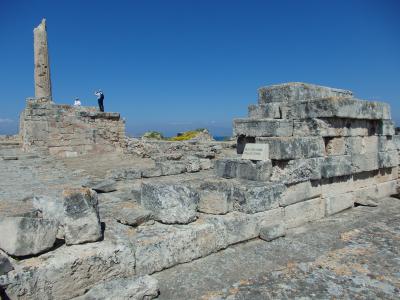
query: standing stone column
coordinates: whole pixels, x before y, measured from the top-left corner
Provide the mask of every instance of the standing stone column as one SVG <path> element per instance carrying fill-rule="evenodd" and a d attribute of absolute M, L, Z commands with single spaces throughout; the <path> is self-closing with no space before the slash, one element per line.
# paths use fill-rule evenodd
<path fill-rule="evenodd" d="M 34 29 L 34 69 L 35 91 L 35 98 L 46 98 L 50 101 L 52 101 L 52 96 L 50 74 L 50 70 L 48 52 L 47 34 L 46 27 L 46 21 L 44 18 L 39 26 Z"/>

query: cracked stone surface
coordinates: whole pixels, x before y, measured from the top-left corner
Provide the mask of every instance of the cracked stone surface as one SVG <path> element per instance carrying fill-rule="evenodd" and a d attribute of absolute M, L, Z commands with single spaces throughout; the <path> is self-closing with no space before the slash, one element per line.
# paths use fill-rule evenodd
<path fill-rule="evenodd" d="M 293 230 L 285 237 L 269 242 L 256 239 L 235 246 L 201 259 L 163 271 L 154 275 L 160 284 L 160 299 L 324 299 L 397 299 L 400 292 L 400 259 L 400 200 L 392 197 L 381 200 L 379 206 L 374 208 L 361 206 Z"/>

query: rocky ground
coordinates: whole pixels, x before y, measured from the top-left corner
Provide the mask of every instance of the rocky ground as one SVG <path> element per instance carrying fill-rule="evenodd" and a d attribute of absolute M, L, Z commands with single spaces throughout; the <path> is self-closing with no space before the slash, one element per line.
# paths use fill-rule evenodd
<path fill-rule="evenodd" d="M 51 251 L 35 256 L 15 260 L 17 274 L 25 274 L 28 283 L 14 285 L 12 277 L 9 282 L 12 289 L 20 294 L 21 298 L 30 299 L 30 291 L 45 294 L 50 285 L 55 298 L 68 299 L 82 294 L 86 287 L 79 282 L 87 279 L 91 285 L 103 281 L 103 285 L 93 288 L 86 296 L 95 298 L 105 290 L 124 289 L 130 285 L 142 293 L 148 288 L 153 296 L 157 294 L 154 279 L 158 280 L 159 299 L 287 299 L 298 298 L 329 299 L 339 298 L 352 299 L 397 299 L 400 292 L 400 238 L 400 200 L 393 198 L 380 199 L 378 207 L 358 207 L 289 231 L 285 237 L 269 242 L 256 238 L 246 242 L 237 243 L 236 236 L 242 234 L 254 238 L 250 224 L 257 221 L 250 219 L 234 219 L 246 214 L 234 212 L 225 216 L 210 217 L 201 213 L 197 221 L 188 225 L 165 225 L 150 218 L 145 211 L 138 210 L 141 186 L 147 183 L 178 183 L 192 181 L 200 182 L 213 176 L 212 162 L 214 158 L 236 155 L 233 147 L 215 142 L 207 145 L 163 143 L 155 144 L 151 158 L 134 155 L 113 154 L 59 159 L 40 153 L 25 153 L 12 143 L 0 147 L 0 216 L 30 212 L 33 196 L 56 196 L 65 189 L 89 186 L 99 190 L 98 207 L 104 233 L 103 241 L 69 246 L 57 243 Z M 112 282 L 113 278 L 152 273 L 151 278 L 140 277 L 132 282 L 124 281 Z M 40 266 L 42 278 L 47 278 L 48 282 L 36 282 L 33 275 L 35 266 Z M 223 228 L 219 222 L 224 222 L 225 232 L 214 236 L 215 228 Z M 185 245 L 203 235 L 204 239 L 201 244 Z M 63 278 L 63 282 L 51 282 L 53 278 Z M 171 250 L 169 258 L 161 254 Z M 71 267 L 72 273 L 68 270 L 64 272 L 65 266 Z M 162 255 L 151 255 L 151 251 Z"/>
<path fill-rule="evenodd" d="M 239 244 L 204 258 L 157 273 L 154 277 L 158 279 L 160 286 L 160 299 L 296 299 L 398 299 L 400 292 L 400 200 L 395 198 L 384 198 L 376 208 L 360 206 L 296 229 L 283 238 L 268 242 L 257 239 Z"/>

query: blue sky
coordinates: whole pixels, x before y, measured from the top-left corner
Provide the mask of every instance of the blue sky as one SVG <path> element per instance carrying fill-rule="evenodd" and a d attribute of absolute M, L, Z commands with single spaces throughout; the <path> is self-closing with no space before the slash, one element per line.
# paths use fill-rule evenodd
<path fill-rule="evenodd" d="M 257 103 L 257 87 L 291 81 L 300 81 L 353 90 L 358 98 L 386 101 L 392 105 L 392 118 L 400 124 L 400 1 L 379 0 L 315 1 L 187 1 L 94 1 L 0 0 L 0 56 L 2 60 L 0 70 L 0 134 L 17 132 L 19 114 L 25 104 L 25 98 L 34 95 L 33 80 L 33 28 L 39 24 L 43 16 L 47 18 L 54 101 L 58 103 L 71 103 L 76 96 L 80 97 L 84 105 L 96 105 L 95 89 L 102 88 L 105 94 L 105 108 L 109 111 L 119 111 L 127 121 L 127 131 L 132 134 L 139 134 L 147 130 L 161 130 L 168 136 L 178 131 L 200 127 L 209 127 L 215 135 L 230 135 L 232 118 L 245 116 L 248 104 Z"/>

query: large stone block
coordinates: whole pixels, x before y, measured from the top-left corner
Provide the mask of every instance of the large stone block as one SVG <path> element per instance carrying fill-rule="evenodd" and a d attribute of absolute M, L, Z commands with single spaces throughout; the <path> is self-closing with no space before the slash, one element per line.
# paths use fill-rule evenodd
<path fill-rule="evenodd" d="M 322 161 L 321 166 L 321 172 L 322 178 L 327 178 L 341 176 L 346 175 L 350 175 L 352 172 L 352 163 L 351 156 L 349 155 L 343 155 L 341 156 L 331 156 L 327 157 Z"/>
<path fill-rule="evenodd" d="M 19 261 L 16 270 L 9 273 L 5 276 L 0 276 L 0 286 L 5 287 L 6 293 L 10 299 L 70 299 L 84 294 L 88 288 L 102 281 L 107 281 L 113 278 L 128 277 L 134 275 L 135 265 L 135 259 L 134 252 L 128 246 L 108 241 L 103 241 L 100 243 L 90 243 L 79 245 L 75 245 L 68 247 L 63 246 L 52 251 L 39 256 L 25 259 Z"/>
<path fill-rule="evenodd" d="M 141 203 L 143 207 L 153 212 L 155 219 L 161 222 L 169 224 L 178 223 L 186 224 L 195 220 L 196 218 L 196 213 L 199 200 L 199 195 L 194 189 L 173 183 L 149 183 L 142 183 Z"/>
<path fill-rule="evenodd" d="M 232 193 L 232 183 L 227 180 L 217 179 L 213 180 L 209 179 L 201 183 L 198 189 L 199 193 L 199 200 L 198 211 L 211 214 L 225 214 L 233 210 L 233 203 L 231 195 Z"/>
<path fill-rule="evenodd" d="M 329 216 L 354 206 L 354 195 L 351 191 L 350 193 L 336 195 L 334 196 L 328 196 L 325 198 L 326 204 L 326 215 Z"/>
<path fill-rule="evenodd" d="M 379 166 L 378 153 L 370 152 L 371 153 L 359 154 L 354 154 L 351 156 L 352 162 L 353 173 L 357 173 L 366 171 L 370 171 L 379 169 Z"/>
<path fill-rule="evenodd" d="M 258 119 L 281 119 L 283 118 L 281 108 L 280 109 L 281 103 L 266 103 L 268 104 L 258 105 L 250 105 L 248 108 L 248 116 L 249 118 Z"/>
<path fill-rule="evenodd" d="M 170 226 L 162 224 L 155 224 L 155 226 L 146 226 L 136 235 L 132 237 L 131 242 L 135 245 L 136 269 L 137 274 L 143 275 L 148 274 L 168 268 L 178 264 L 188 262 L 207 255 L 227 246 L 224 232 L 216 232 L 215 228 L 213 224 L 196 222 L 195 224 L 176 226 Z"/>
<path fill-rule="evenodd" d="M 294 120 L 293 136 L 313 136 L 315 135 L 325 137 L 359 136 L 366 136 L 371 135 L 376 133 L 377 127 L 377 121 L 371 120 L 340 119 L 332 118 L 314 118 L 312 119 Z"/>
<path fill-rule="evenodd" d="M 250 160 L 247 160 L 234 158 L 232 159 L 227 158 L 216 160 L 215 165 L 215 169 L 216 175 L 225 178 L 239 178 L 248 180 L 259 181 L 265 181 L 269 180 L 272 170 L 272 164 L 270 160 L 264 161 L 258 161 L 254 162 Z"/>
<path fill-rule="evenodd" d="M 293 121 L 289 120 L 277 119 L 235 119 L 233 125 L 234 136 L 242 136 L 259 137 L 263 136 L 267 137 L 274 136 L 292 136 L 293 132 Z"/>
<path fill-rule="evenodd" d="M 325 200 L 320 197 L 301 202 L 290 205 L 284 208 L 285 222 L 288 228 L 293 228 L 299 226 L 308 222 L 314 221 L 323 218 L 325 215 Z"/>
<path fill-rule="evenodd" d="M 241 212 L 249 213 L 253 213 L 265 211 L 273 209 L 278 207 L 280 198 L 282 194 L 286 189 L 286 185 L 279 183 L 258 183 L 246 181 L 236 181 L 231 185 L 233 185 L 232 196 L 234 209 Z"/>
<path fill-rule="evenodd" d="M 383 152 L 378 152 L 378 164 L 379 168 L 386 168 L 397 167 L 399 164 L 399 155 L 397 150 L 393 150 L 389 151 Z"/>
<path fill-rule="evenodd" d="M 321 180 L 321 190 L 323 197 L 334 196 L 339 194 L 343 194 L 351 191 L 354 190 L 353 176 L 351 175 L 347 175 L 345 176 L 326 178 Z"/>
<path fill-rule="evenodd" d="M 378 136 L 378 151 L 381 152 L 397 150 L 397 147 L 394 140 L 395 140 L 395 136 Z"/>
<path fill-rule="evenodd" d="M 319 181 L 305 181 L 299 183 L 288 185 L 286 190 L 282 194 L 279 202 L 280 206 L 287 206 L 299 202 L 309 199 L 314 198 L 321 195 L 322 191 L 320 186 Z"/>
<path fill-rule="evenodd" d="M 307 159 L 301 159 L 286 161 L 277 161 L 274 166 L 271 178 L 272 181 L 278 182 L 286 184 L 291 184 L 311 180 L 316 180 L 321 179 L 321 165 L 324 159 L 325 158 L 311 158 Z"/>
<path fill-rule="evenodd" d="M 378 199 L 398 194 L 398 184 L 397 180 L 394 180 L 390 181 L 376 184 L 359 189 L 354 192 L 355 197 L 360 198 L 366 198 L 368 197 Z"/>
<path fill-rule="evenodd" d="M 305 158 L 320 157 L 324 156 L 325 152 L 325 148 L 323 138 L 319 137 L 256 137 L 256 143 L 269 144 L 269 155 L 270 159 L 279 160 L 285 160 Z"/>
<path fill-rule="evenodd" d="M 63 222 L 65 234 L 65 241 L 67 245 L 78 244 L 89 242 L 94 242 L 100 240 L 102 237 L 102 233 L 98 209 L 98 200 L 96 192 L 89 189 L 81 188 L 83 189 L 67 189 L 63 191 L 63 198 L 64 217 Z"/>
<path fill-rule="evenodd" d="M 292 83 L 287 83 L 263 87 L 258 90 L 258 102 L 261 104 L 272 102 L 290 102 L 308 100 L 323 98 L 328 97 L 345 97 L 347 98 L 352 96 L 352 92 L 350 91 L 333 88 L 298 82 L 290 82 Z"/>
<path fill-rule="evenodd" d="M 0 219 L 0 230 L 1 234 L 0 243 L 0 248 L 4 251 L 13 256 L 18 256 L 16 257 L 39 254 L 52 248 L 55 242 L 58 229 L 58 222 L 54 220 L 26 217 L 19 217 L 16 216 L 12 217 L 4 217 Z"/>
<path fill-rule="evenodd" d="M 139 233 L 131 237 L 131 243 L 135 245 L 136 268 L 137 274 L 148 274 L 168 268 L 177 264 L 188 262 L 198 258 L 203 257 L 233 244 L 258 237 L 260 233 L 260 223 L 267 222 L 275 223 L 283 219 L 283 210 L 280 208 L 268 211 L 254 214 L 248 214 L 237 212 L 232 212 L 225 215 L 201 215 L 201 218 L 197 221 L 188 225 L 175 226 L 171 226 L 160 224 L 143 228 Z"/>
<path fill-rule="evenodd" d="M 304 101 L 293 103 L 291 107 L 291 117 L 295 119 L 320 118 L 338 118 L 361 119 L 369 119 L 373 120 L 390 119 L 390 107 L 388 104 L 380 102 L 364 101 L 352 98 L 341 98 L 334 97 L 330 98 L 326 98 L 310 101 Z"/>
<path fill-rule="evenodd" d="M 392 136 L 390 135 L 395 135 L 395 125 L 393 121 L 391 120 L 380 120 L 378 123 L 377 130 L 377 134 L 381 135 Z"/>
<path fill-rule="evenodd" d="M 156 169 L 160 169 L 163 176 L 174 175 L 185 173 L 187 170 L 185 163 L 181 162 L 173 161 L 159 161 L 161 162 L 156 162 L 155 167 Z"/>
<path fill-rule="evenodd" d="M 325 142 L 325 150 L 327 155 L 330 156 L 343 155 L 347 154 L 346 139 L 342 137 L 337 137 L 331 138 L 333 137 L 326 137 L 328 138 L 324 138 Z"/>

